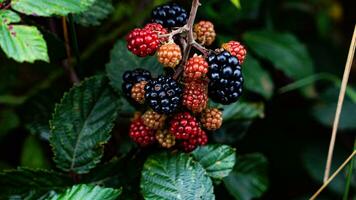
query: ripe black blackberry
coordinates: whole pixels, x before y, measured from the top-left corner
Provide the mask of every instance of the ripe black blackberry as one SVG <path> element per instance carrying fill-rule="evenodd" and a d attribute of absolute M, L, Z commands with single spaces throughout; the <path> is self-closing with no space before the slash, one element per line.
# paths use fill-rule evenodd
<path fill-rule="evenodd" d="M 160 76 L 156 79 L 152 79 L 146 84 L 145 89 L 145 99 L 147 104 L 156 112 L 162 114 L 169 114 L 174 113 L 181 104 L 182 94 L 182 88 L 177 81 L 176 81 L 171 77 Z"/>
<path fill-rule="evenodd" d="M 137 83 L 138 83 L 142 81 L 149 81 L 151 78 L 151 73 L 144 69 L 138 68 L 131 71 L 126 71 L 123 76 L 123 78 L 122 89 L 125 96 L 130 102 L 133 102 L 131 96 L 131 91 L 133 86 Z"/>
<path fill-rule="evenodd" d="M 171 4 L 167 4 L 156 7 L 152 12 L 152 22 L 160 24 L 164 26 L 162 27 L 169 28 L 176 27 L 180 27 L 186 24 L 188 16 L 186 10 L 177 4 L 175 3 L 169 3 Z"/>
<path fill-rule="evenodd" d="M 230 104 L 237 101 L 242 94 L 244 81 L 242 73 L 240 64 L 237 58 L 226 51 L 216 54 L 211 54 L 208 58 L 209 67 L 208 76 L 210 80 L 209 85 L 208 92 L 209 90 L 209 96 L 214 102 L 224 104 Z"/>

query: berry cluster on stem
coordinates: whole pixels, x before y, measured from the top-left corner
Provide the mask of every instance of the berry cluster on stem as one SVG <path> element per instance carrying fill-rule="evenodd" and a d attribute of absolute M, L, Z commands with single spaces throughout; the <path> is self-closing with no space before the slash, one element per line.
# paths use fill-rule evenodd
<path fill-rule="evenodd" d="M 162 64 L 167 73 L 152 78 L 150 71 L 142 69 L 135 69 L 124 74 L 122 88 L 124 94 L 134 106 L 141 105 L 148 107 L 144 113 L 133 120 L 130 129 L 130 136 L 137 144 L 143 147 L 154 144 L 158 144 L 164 148 L 179 148 L 186 152 L 190 152 L 199 146 L 207 144 L 208 140 L 208 133 L 219 129 L 222 124 L 222 111 L 214 107 L 209 107 L 209 99 L 217 103 L 226 105 L 236 102 L 242 94 L 244 80 L 242 74 L 241 67 L 246 55 L 246 51 L 243 45 L 236 41 L 230 41 L 222 45 L 220 49 L 213 50 L 206 48 L 214 43 L 216 36 L 213 22 L 204 20 L 194 24 L 200 4 L 199 0 L 193 0 L 189 16 L 185 9 L 175 3 L 171 3 L 159 6 L 153 10 L 151 23 L 147 24 L 142 28 L 137 28 L 131 31 L 126 38 L 128 50 L 139 57 L 143 57 L 156 55 L 158 62 Z"/>

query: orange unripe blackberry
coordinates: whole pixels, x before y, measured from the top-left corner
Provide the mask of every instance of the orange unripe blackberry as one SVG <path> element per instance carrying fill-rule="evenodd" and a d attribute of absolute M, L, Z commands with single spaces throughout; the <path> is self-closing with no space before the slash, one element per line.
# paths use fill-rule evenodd
<path fill-rule="evenodd" d="M 193 28 L 196 38 L 196 39 L 200 44 L 208 46 L 212 44 L 214 42 L 216 35 L 214 28 L 214 24 L 209 21 L 200 21 L 200 22 L 194 25 L 194 30 Z"/>
<path fill-rule="evenodd" d="M 169 133 L 169 131 L 165 129 L 166 130 L 158 130 L 155 135 L 156 139 L 160 145 L 164 148 L 170 148 L 175 145 L 176 141 L 175 140 L 175 136 L 173 134 Z"/>
<path fill-rule="evenodd" d="M 222 44 L 222 48 L 229 52 L 231 55 L 237 57 L 239 61 L 240 65 L 244 62 L 247 52 L 244 46 L 238 42 L 236 41 L 230 41 L 227 43 Z"/>
<path fill-rule="evenodd" d="M 177 66 L 181 60 L 182 59 L 182 55 L 180 47 L 177 44 L 173 43 L 168 43 L 163 45 L 158 49 L 157 53 L 157 57 L 159 62 L 166 67 L 170 67 L 173 68 Z"/>
<path fill-rule="evenodd" d="M 163 128 L 164 124 L 165 126 L 166 115 L 157 113 L 152 110 L 147 110 L 142 116 L 143 121 L 146 126 L 152 129 L 156 129 L 155 130 Z"/>
<path fill-rule="evenodd" d="M 145 101 L 145 92 L 144 88 L 147 83 L 147 81 L 142 81 L 138 83 L 137 83 L 132 87 L 131 92 L 131 98 L 135 101 L 141 104 L 143 104 Z"/>
<path fill-rule="evenodd" d="M 199 79 L 203 77 L 207 74 L 208 70 L 208 62 L 201 56 L 194 55 L 194 56 L 189 59 L 186 63 L 184 67 L 184 74 L 185 79 L 190 80 L 194 80 Z"/>
<path fill-rule="evenodd" d="M 183 105 L 187 108 L 193 112 L 197 112 L 199 113 L 203 111 L 206 108 L 208 100 L 208 94 L 207 85 L 205 81 L 195 81 L 187 83 L 186 84 L 183 93 Z"/>
<path fill-rule="evenodd" d="M 208 109 L 207 109 L 203 112 L 200 120 L 203 127 L 205 127 L 207 130 L 212 131 L 219 129 L 221 127 L 223 120 L 222 116 L 222 112 L 219 109 L 215 108 L 210 108 Z"/>

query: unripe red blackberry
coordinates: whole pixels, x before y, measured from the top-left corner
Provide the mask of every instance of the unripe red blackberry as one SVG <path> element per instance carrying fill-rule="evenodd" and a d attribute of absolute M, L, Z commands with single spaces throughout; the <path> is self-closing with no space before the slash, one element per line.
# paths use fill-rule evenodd
<path fill-rule="evenodd" d="M 176 114 L 170 122 L 170 126 L 169 130 L 171 134 L 173 134 L 176 138 L 177 139 L 182 139 L 186 140 L 193 137 L 198 134 L 198 132 L 200 128 L 198 123 L 195 117 L 194 117 L 188 112 L 182 112 L 184 113 L 180 113 Z"/>
<path fill-rule="evenodd" d="M 180 143 L 180 147 L 186 152 L 190 152 L 197 148 L 197 146 L 202 146 L 207 144 L 208 140 L 208 138 L 205 132 L 201 129 L 199 129 L 196 136 L 193 137 L 187 140 L 185 140 Z"/>
<path fill-rule="evenodd" d="M 147 110 L 142 116 L 143 121 L 146 126 L 150 128 L 155 130 L 163 128 L 164 124 L 165 126 L 166 115 L 157 113 L 152 110 Z"/>
<path fill-rule="evenodd" d="M 208 141 L 208 139 L 207 135 L 205 131 L 201 129 L 199 129 L 198 134 L 193 138 L 195 139 L 197 144 L 200 146 L 206 145 Z"/>
<path fill-rule="evenodd" d="M 214 28 L 214 24 L 209 21 L 200 21 L 200 22 L 194 25 L 194 31 L 196 39 L 200 44 L 208 46 L 212 44 L 214 42 L 216 35 Z"/>
<path fill-rule="evenodd" d="M 170 131 L 166 130 L 158 130 L 155 135 L 158 142 L 163 148 L 170 148 L 175 145 L 176 141 L 175 140 L 175 136 L 168 132 Z"/>
<path fill-rule="evenodd" d="M 229 41 L 228 43 L 224 43 L 222 46 L 222 48 L 229 52 L 232 56 L 236 56 L 238 58 L 240 65 L 244 62 L 247 52 L 243 45 L 236 41 Z"/>
<path fill-rule="evenodd" d="M 144 91 L 145 86 L 147 83 L 147 81 L 142 81 L 138 83 L 137 83 L 132 87 L 131 92 L 131 98 L 135 101 L 141 104 L 143 104 L 145 101 L 145 89 Z"/>
<path fill-rule="evenodd" d="M 190 80 L 194 80 L 199 79 L 203 77 L 207 74 L 208 70 L 208 62 L 201 56 L 194 55 L 194 56 L 189 59 L 186 63 L 184 67 L 184 74 L 185 79 Z"/>
<path fill-rule="evenodd" d="M 168 33 L 167 29 L 164 28 L 161 24 L 155 23 L 149 23 L 145 25 L 144 29 L 148 29 L 152 31 L 153 32 L 158 34 L 158 36 L 167 34 Z M 168 41 L 168 37 L 161 37 L 159 40 L 162 42 Z"/>
<path fill-rule="evenodd" d="M 183 105 L 187 108 L 193 112 L 197 112 L 199 113 L 203 111 L 206 108 L 208 100 L 208 96 L 207 83 L 204 81 L 194 81 L 192 82 L 186 83 L 185 87 L 183 91 Z"/>
<path fill-rule="evenodd" d="M 149 55 L 153 55 L 156 51 L 159 46 L 160 42 L 158 38 L 158 33 L 152 31 L 148 29 L 142 29 L 136 28 L 129 33 L 126 38 L 128 51 L 129 50 L 134 54 L 140 57 L 144 57 Z"/>
<path fill-rule="evenodd" d="M 136 118 L 138 119 L 133 120 L 130 126 L 129 134 L 133 141 L 143 147 L 147 146 L 156 142 L 156 140 L 154 130 L 151 129 L 144 125 L 143 120 L 140 118 Z"/>
<path fill-rule="evenodd" d="M 219 109 L 215 108 L 210 108 L 203 111 L 205 112 L 202 113 L 200 121 L 201 121 L 202 126 L 206 128 L 207 130 L 212 131 L 219 129 L 221 127 L 223 120 L 222 116 L 222 112 Z"/>
<path fill-rule="evenodd" d="M 164 66 L 173 68 L 176 67 L 178 65 L 182 58 L 181 50 L 179 46 L 177 44 L 173 43 L 168 43 L 163 45 L 158 49 L 157 54 L 158 61 Z"/>

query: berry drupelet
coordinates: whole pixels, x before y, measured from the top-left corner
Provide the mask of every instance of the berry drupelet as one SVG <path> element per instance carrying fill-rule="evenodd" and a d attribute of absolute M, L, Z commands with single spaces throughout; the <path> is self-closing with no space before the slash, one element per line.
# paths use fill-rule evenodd
<path fill-rule="evenodd" d="M 156 112 L 160 114 L 171 114 L 175 112 L 181 104 L 182 96 L 182 92 L 183 94 L 182 88 L 178 82 L 171 77 L 159 76 L 157 79 L 153 79 L 148 82 L 145 87 L 145 98 L 146 102 L 151 109 Z"/>
<path fill-rule="evenodd" d="M 188 15 L 185 9 L 178 5 L 179 4 L 172 3 L 170 4 L 162 5 L 155 8 L 152 12 L 152 21 L 159 24 L 164 25 L 162 26 L 166 28 L 179 27 L 184 26 L 187 22 Z"/>
<path fill-rule="evenodd" d="M 226 105 L 237 101 L 242 94 L 243 88 L 243 84 L 244 80 L 242 74 L 241 67 L 237 58 L 238 57 L 232 56 L 228 51 L 224 51 L 217 54 L 212 54 L 208 57 L 209 69 L 208 76 L 210 80 L 209 85 L 209 96 L 214 102 L 219 103 Z"/>

